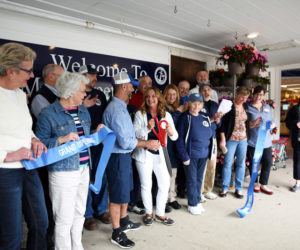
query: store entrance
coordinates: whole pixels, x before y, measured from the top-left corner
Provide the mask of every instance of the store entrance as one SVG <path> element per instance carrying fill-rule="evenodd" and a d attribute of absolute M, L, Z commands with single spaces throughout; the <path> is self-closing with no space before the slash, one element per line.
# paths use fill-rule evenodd
<path fill-rule="evenodd" d="M 286 116 L 290 108 L 298 103 L 298 101 L 300 98 L 300 69 L 291 69 L 287 70 L 283 70 L 281 73 L 281 95 L 280 116 L 280 136 L 289 136 L 289 131 L 286 126 L 285 123 Z"/>

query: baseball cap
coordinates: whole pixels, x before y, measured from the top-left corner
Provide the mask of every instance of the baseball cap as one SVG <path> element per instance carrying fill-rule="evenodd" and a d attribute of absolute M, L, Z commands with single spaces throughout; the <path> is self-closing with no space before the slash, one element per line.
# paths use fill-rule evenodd
<path fill-rule="evenodd" d="M 93 64 L 90 64 L 86 65 L 82 65 L 79 69 L 78 73 L 81 74 L 87 74 L 85 73 L 92 74 L 97 74 L 99 73 L 96 68 Z"/>
<path fill-rule="evenodd" d="M 114 83 L 117 84 L 131 83 L 135 86 L 139 86 L 141 84 L 137 81 L 135 81 L 131 75 L 125 72 L 121 72 L 117 73 L 113 78 L 114 78 Z"/>
<path fill-rule="evenodd" d="M 201 94 L 197 93 L 192 93 L 194 94 L 189 95 L 189 101 L 193 102 L 198 101 L 203 102 L 203 98 Z"/>
<path fill-rule="evenodd" d="M 201 90 L 206 86 L 210 86 L 208 87 L 212 88 L 212 84 L 211 86 L 210 82 L 204 82 L 206 83 L 201 83 L 199 87 L 199 90 Z"/>

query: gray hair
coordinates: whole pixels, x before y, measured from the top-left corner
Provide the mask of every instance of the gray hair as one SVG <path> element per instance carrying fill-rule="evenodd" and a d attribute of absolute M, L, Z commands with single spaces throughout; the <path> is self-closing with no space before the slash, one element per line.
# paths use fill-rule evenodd
<path fill-rule="evenodd" d="M 17 71 L 18 73 L 20 64 L 24 61 L 35 60 L 36 56 L 36 53 L 30 48 L 19 43 L 7 43 L 0 46 L 0 76 L 6 76 L 6 69 L 9 68 Z"/>
<path fill-rule="evenodd" d="M 47 74 L 54 72 L 55 70 L 57 65 L 55 64 L 48 64 L 45 66 L 44 67 L 42 71 L 42 75 L 44 79 L 49 75 Z"/>
<path fill-rule="evenodd" d="M 81 74 L 68 72 L 66 71 L 57 79 L 55 87 L 56 87 L 58 97 L 65 99 L 66 99 L 72 96 L 79 90 L 81 82 L 82 83 L 87 84 L 89 83 L 89 79 Z"/>

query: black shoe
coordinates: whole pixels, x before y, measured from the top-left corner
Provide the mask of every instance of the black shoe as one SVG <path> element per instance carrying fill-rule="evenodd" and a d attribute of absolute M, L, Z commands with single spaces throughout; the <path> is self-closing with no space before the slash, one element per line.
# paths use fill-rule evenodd
<path fill-rule="evenodd" d="M 221 190 L 220 189 L 219 196 L 223 198 L 227 196 L 227 191 Z"/>
<path fill-rule="evenodd" d="M 173 210 L 172 209 L 168 204 L 167 202 L 165 209 L 165 213 L 169 213 Z"/>
<path fill-rule="evenodd" d="M 169 202 L 168 205 L 169 205 L 173 208 L 177 210 L 181 208 L 181 206 L 176 200 L 172 202 Z"/>
<path fill-rule="evenodd" d="M 244 195 L 239 193 L 237 190 L 236 190 L 234 194 L 236 198 L 241 199 L 245 196 Z"/>
<path fill-rule="evenodd" d="M 111 240 L 112 243 L 117 245 L 121 248 L 126 249 L 131 248 L 136 245 L 135 244 L 134 242 L 127 238 L 126 234 L 123 232 L 121 232 L 115 236 L 114 235 L 113 233 Z"/>
<path fill-rule="evenodd" d="M 140 229 L 141 225 L 141 223 L 135 223 L 129 220 L 127 224 L 125 226 L 121 226 L 122 231 L 125 233 L 129 231 L 132 231 Z"/>
<path fill-rule="evenodd" d="M 151 226 L 153 223 L 153 219 L 152 215 L 146 215 L 143 219 L 144 224 L 147 226 Z"/>

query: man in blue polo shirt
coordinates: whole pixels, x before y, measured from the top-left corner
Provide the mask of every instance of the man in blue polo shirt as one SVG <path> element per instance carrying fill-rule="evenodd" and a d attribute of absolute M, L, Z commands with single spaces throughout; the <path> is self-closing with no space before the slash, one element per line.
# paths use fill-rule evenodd
<path fill-rule="evenodd" d="M 110 200 L 109 207 L 112 223 L 113 230 L 111 242 L 122 248 L 131 248 L 136 244 L 127 237 L 125 233 L 130 230 L 136 230 L 140 228 L 141 224 L 131 222 L 127 214 L 127 207 L 130 200 L 130 192 L 133 187 L 132 178 L 131 156 L 130 154 L 134 148 L 141 147 L 156 151 L 158 150 L 160 145 L 158 140 L 151 140 L 145 141 L 136 139 L 134 128 L 129 114 L 127 110 L 127 105 L 134 90 L 133 85 L 138 86 L 139 84 L 130 75 L 125 72 L 120 72 L 114 76 L 114 96 L 104 112 L 103 117 L 103 123 L 116 133 L 116 141 L 106 169 L 109 188 L 109 196 Z"/>

